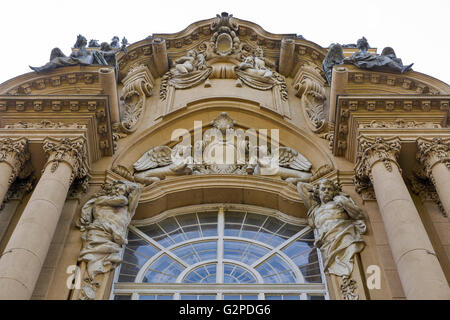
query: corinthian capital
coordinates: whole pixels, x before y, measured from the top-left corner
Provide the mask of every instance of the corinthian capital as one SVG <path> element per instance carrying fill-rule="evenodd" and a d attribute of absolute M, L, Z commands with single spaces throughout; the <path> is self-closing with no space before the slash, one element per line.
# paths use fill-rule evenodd
<path fill-rule="evenodd" d="M 6 138 L 0 139 L 0 162 L 4 162 L 11 166 L 13 170 L 12 174 L 9 181 L 11 183 L 13 182 L 23 167 L 26 161 L 30 159 L 30 155 L 27 148 L 28 144 L 28 140 L 23 137 L 18 139 Z"/>
<path fill-rule="evenodd" d="M 60 162 L 64 162 L 71 166 L 73 174 L 72 175 L 72 181 L 76 178 L 82 178 L 86 176 L 88 172 L 88 167 L 86 143 L 86 139 L 82 136 L 75 138 L 66 138 L 58 139 L 49 137 L 45 138 L 43 148 L 48 155 L 47 165 L 51 163 L 51 172 L 55 172 L 58 167 Z"/>
<path fill-rule="evenodd" d="M 357 179 L 364 180 L 371 179 L 371 170 L 374 165 L 379 162 L 382 162 L 387 170 L 391 172 L 393 163 L 398 166 L 397 160 L 401 146 L 398 138 L 394 137 L 385 139 L 380 137 L 370 138 L 372 137 L 359 136 L 359 147 L 355 167 L 355 174 Z"/>
<path fill-rule="evenodd" d="M 450 138 L 440 138 L 436 137 L 431 139 L 419 138 L 417 139 L 418 149 L 419 150 L 416 156 L 418 161 L 420 161 L 424 166 L 429 177 L 431 177 L 431 171 L 434 166 L 439 163 L 444 163 L 450 171 Z"/>

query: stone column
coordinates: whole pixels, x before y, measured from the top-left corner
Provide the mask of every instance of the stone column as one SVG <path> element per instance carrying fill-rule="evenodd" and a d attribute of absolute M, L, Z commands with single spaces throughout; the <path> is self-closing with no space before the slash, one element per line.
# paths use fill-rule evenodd
<path fill-rule="evenodd" d="M 9 188 L 20 172 L 23 168 L 26 161 L 30 159 L 30 155 L 28 151 L 27 146 L 28 140 L 25 138 L 12 139 L 10 138 L 0 139 L 0 205 L 1 205 Z"/>
<path fill-rule="evenodd" d="M 359 138 L 359 150 L 355 169 L 356 179 L 360 181 L 372 183 L 385 227 L 388 240 L 406 297 L 410 299 L 450 299 L 450 290 L 446 279 L 416 208 L 401 175 L 401 170 L 396 160 L 400 150 L 400 143 L 398 138 L 385 139 L 381 138 L 369 138 L 364 136 Z"/>
<path fill-rule="evenodd" d="M 0 300 L 7 299 L 29 299 L 32 294 L 52 239 L 70 186 L 73 180 L 87 175 L 87 164 L 86 143 L 84 137 L 59 139 L 49 138 L 44 139 L 44 150 L 49 156 L 42 175 L 0 259 Z"/>
<path fill-rule="evenodd" d="M 417 154 L 417 159 L 424 165 L 427 175 L 432 181 L 438 194 L 443 207 L 448 216 L 450 216 L 450 142 L 450 138 L 445 139 L 441 138 L 428 139 L 420 138 L 417 141 L 419 151 Z"/>

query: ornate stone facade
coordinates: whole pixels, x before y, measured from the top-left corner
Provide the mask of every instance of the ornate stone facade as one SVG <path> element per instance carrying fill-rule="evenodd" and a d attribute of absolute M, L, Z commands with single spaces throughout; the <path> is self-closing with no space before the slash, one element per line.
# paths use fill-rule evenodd
<path fill-rule="evenodd" d="M 203 239 L 189 238 L 195 225 L 217 216 L 217 222 L 207 222 L 213 235 L 203 235 L 207 241 L 217 241 L 218 282 L 208 286 L 223 289 L 228 249 L 223 247 L 247 232 L 255 237 L 242 240 L 264 251 L 276 238 L 288 245 L 271 249 L 248 269 L 256 282 L 245 284 L 260 297 L 270 293 L 272 287 L 307 300 L 315 295 L 325 299 L 450 299 L 448 280 L 450 272 L 450 223 L 449 86 L 433 77 L 411 70 L 410 64 L 404 65 L 389 46 L 379 54 L 361 39 L 357 47 L 335 44 L 326 49 L 295 34 L 272 34 L 256 24 L 225 13 L 198 22 L 175 34 L 154 34 L 131 45 L 115 36 L 112 43 L 87 42 L 80 35 L 70 57 L 55 49 L 48 64 L 0 84 L 0 284 L 0 299 L 82 299 L 137 298 L 157 287 L 168 292 L 185 284 L 189 263 L 176 255 L 180 247 L 163 245 L 163 239 L 182 239 L 204 245 Z M 171 269 L 159 273 L 170 278 L 156 283 L 144 282 L 159 257 L 176 260 Z M 282 271 L 270 281 L 260 274 L 263 265 L 279 258 L 281 263 L 272 265 L 292 268 L 293 280 L 286 281 L 289 272 Z M 226 228 L 239 224 L 231 219 L 242 209 L 245 213 L 237 235 L 222 234 Z M 187 212 L 195 212 L 196 220 L 181 231 Z M 176 227 L 160 227 L 162 219 L 177 221 Z M 258 214 L 266 216 L 258 227 L 252 219 Z M 177 263 L 186 270 L 171 275 Z M 270 241 L 261 235 L 266 231 L 274 234 Z M 244 261 L 234 261 L 236 267 L 243 268 Z M 405 60 L 415 60 L 412 52 Z M 180 290 L 172 298 L 180 298 Z"/>

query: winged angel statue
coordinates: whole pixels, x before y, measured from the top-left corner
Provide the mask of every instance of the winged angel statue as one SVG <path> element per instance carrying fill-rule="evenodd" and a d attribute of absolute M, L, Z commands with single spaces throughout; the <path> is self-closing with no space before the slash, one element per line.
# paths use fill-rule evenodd
<path fill-rule="evenodd" d="M 167 146 L 158 146 L 151 149 L 144 154 L 134 165 L 134 170 L 140 172 L 135 174 L 135 181 L 148 185 L 165 178 L 166 176 L 177 175 L 183 175 L 192 173 L 193 166 L 193 158 L 190 156 L 191 152 L 191 146 L 186 146 L 178 144 L 172 149 Z"/>
<path fill-rule="evenodd" d="M 268 175 L 278 175 L 283 179 L 289 182 L 295 183 L 308 180 L 313 175 L 309 172 L 312 165 L 304 156 L 294 149 L 287 147 L 280 147 L 278 150 L 278 156 L 275 154 L 268 154 L 266 146 L 259 146 L 260 156 L 251 158 L 249 162 L 249 166 L 254 166 L 253 174 Z"/>
<path fill-rule="evenodd" d="M 167 146 L 158 146 L 151 149 L 144 154 L 134 165 L 135 172 L 134 176 L 136 181 L 148 185 L 163 179 L 167 176 L 173 176 L 180 175 L 217 173 L 219 172 L 212 172 L 207 164 L 194 164 L 190 151 L 191 147 L 177 145 L 172 149 Z M 246 170 L 235 170 L 239 174 L 248 174 L 274 176 L 278 175 L 288 182 L 294 183 L 304 181 L 308 181 L 312 175 L 310 171 L 311 163 L 302 155 L 297 151 L 291 148 L 285 147 L 279 147 L 278 162 L 276 154 L 266 154 L 259 158 L 256 156 L 250 157 L 246 165 Z M 198 170 L 200 166 L 204 170 Z M 264 149 L 260 145 L 259 149 Z"/>

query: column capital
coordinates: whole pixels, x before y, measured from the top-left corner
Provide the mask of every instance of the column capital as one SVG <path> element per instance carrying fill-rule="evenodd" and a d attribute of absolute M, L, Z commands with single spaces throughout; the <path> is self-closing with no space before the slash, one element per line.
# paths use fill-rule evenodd
<path fill-rule="evenodd" d="M 431 176 L 431 171 L 434 166 L 439 163 L 443 163 L 450 171 L 450 138 L 442 138 L 436 137 L 431 139 L 421 138 L 417 138 L 418 151 L 416 156 L 417 160 L 423 164 L 427 173 L 430 178 Z"/>
<path fill-rule="evenodd" d="M 359 145 L 355 167 L 355 174 L 356 180 L 363 181 L 368 181 L 368 179 L 372 180 L 371 171 L 372 167 L 378 162 L 382 162 L 387 171 L 391 172 L 393 163 L 400 169 L 397 160 L 401 147 L 400 141 L 398 137 L 392 137 L 388 138 L 360 136 L 358 137 Z M 367 182 L 361 184 L 367 185 Z"/>
<path fill-rule="evenodd" d="M 30 154 L 28 150 L 28 140 L 24 137 L 19 138 L 0 138 L 0 162 L 4 162 L 12 167 L 12 174 L 9 179 L 9 183 L 12 183 L 20 172 L 24 165 L 30 158 Z"/>
<path fill-rule="evenodd" d="M 49 137 L 44 139 L 43 149 L 48 155 L 48 160 L 45 167 L 51 163 L 51 172 L 55 172 L 58 167 L 60 162 L 66 162 L 72 169 L 71 184 L 76 177 L 80 179 L 84 177 L 88 174 L 88 165 L 87 156 L 86 139 L 82 136 L 74 138 L 60 138 L 60 139 Z"/>

